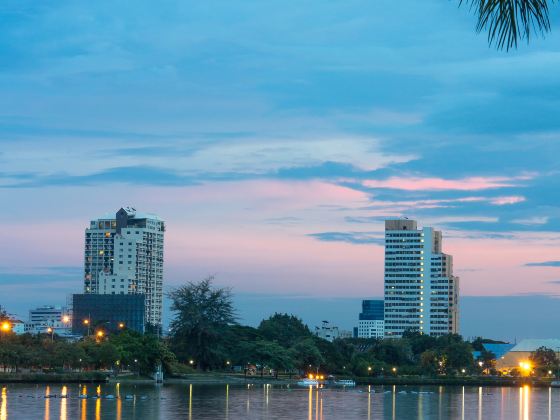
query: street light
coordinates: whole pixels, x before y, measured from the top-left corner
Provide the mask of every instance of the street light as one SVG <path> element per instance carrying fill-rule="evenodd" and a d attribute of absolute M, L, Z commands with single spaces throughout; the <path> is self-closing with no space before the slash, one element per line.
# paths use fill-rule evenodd
<path fill-rule="evenodd" d="M 6 321 L 4 321 L 1 325 L 1 329 L 3 332 L 7 332 L 11 331 L 12 327 L 10 322 Z"/>
<path fill-rule="evenodd" d="M 105 335 L 104 331 L 100 330 L 98 332 L 97 330 L 96 336 L 98 340 L 101 340 L 104 336 Z"/>
<path fill-rule="evenodd" d="M 394 368 L 393 366 L 392 371 L 395 375 L 397 371 L 397 368 L 395 367 Z"/>
<path fill-rule="evenodd" d="M 64 315 L 62 319 L 63 323 L 67 324 L 68 323 L 70 322 L 70 317 L 68 315 Z"/>
<path fill-rule="evenodd" d="M 48 332 L 51 336 L 51 342 L 55 341 L 54 340 L 54 328 L 53 328 L 49 326 L 47 329 L 47 334 Z"/>
<path fill-rule="evenodd" d="M 91 324 L 89 319 L 84 319 L 83 322 L 84 325 L 87 326 L 88 336 L 89 338 L 90 334 L 90 326 Z"/>
<path fill-rule="evenodd" d="M 123 329 L 125 328 L 125 324 L 122 322 L 121 321 L 118 325 L 119 329 Z"/>

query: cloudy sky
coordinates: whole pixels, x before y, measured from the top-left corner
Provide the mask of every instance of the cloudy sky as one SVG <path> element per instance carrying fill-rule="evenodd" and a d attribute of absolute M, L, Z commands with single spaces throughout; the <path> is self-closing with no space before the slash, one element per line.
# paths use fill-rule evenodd
<path fill-rule="evenodd" d="M 507 54 L 488 47 L 485 36 L 474 33 L 475 17 L 455 1 L 428 0 L 266 1 L 135 1 L 78 2 L 5 0 L 0 7 L 0 304 L 24 316 L 29 305 L 64 302 L 66 294 L 81 290 L 84 229 L 90 219 L 128 204 L 166 219 L 166 287 L 215 274 L 219 285 L 231 286 L 239 296 L 266 296 L 279 304 L 288 297 L 343 302 L 383 294 L 383 218 L 406 216 L 444 231 L 446 251 L 454 256 L 463 296 L 500 300 L 514 311 L 521 299 L 529 310 L 537 313 L 545 301 L 554 305 L 560 288 L 560 11 L 553 10 L 553 33 Z M 475 307 L 461 317 L 467 335 L 476 334 Z M 267 316 L 266 308 L 244 309 L 246 319 Z M 355 317 L 359 309 L 349 305 L 346 317 Z M 499 323 L 513 325 L 506 315 Z"/>

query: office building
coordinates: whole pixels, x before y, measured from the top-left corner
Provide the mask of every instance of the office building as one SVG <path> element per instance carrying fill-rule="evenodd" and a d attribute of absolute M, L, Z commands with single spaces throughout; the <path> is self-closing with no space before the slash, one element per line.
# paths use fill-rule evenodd
<path fill-rule="evenodd" d="M 357 338 L 383 338 L 384 334 L 384 300 L 362 300 L 362 311 L 359 315 Z"/>
<path fill-rule="evenodd" d="M 66 336 L 71 334 L 71 316 L 66 308 L 59 306 L 44 305 L 34 309 L 29 310 L 29 318 L 24 327 L 26 333 L 37 334 L 41 334 L 46 332 L 48 328 L 53 328 L 58 335 Z"/>
<path fill-rule="evenodd" d="M 78 334 L 85 335 L 93 332 L 98 329 L 109 331 L 116 331 L 124 329 L 130 329 L 141 333 L 145 333 L 145 295 L 141 294 L 93 294 L 77 294 L 73 295 L 73 307 L 72 330 L 73 334 Z"/>
<path fill-rule="evenodd" d="M 131 294 L 141 294 L 145 296 L 145 322 L 161 329 L 162 320 L 163 288 L 163 257 L 165 225 L 163 220 L 156 215 L 138 212 L 133 207 L 124 207 L 117 212 L 92 221 L 85 232 L 85 253 L 84 294 L 93 294 L 124 295 Z"/>
<path fill-rule="evenodd" d="M 453 257 L 442 252 L 442 233 L 428 226 L 418 230 L 416 221 L 405 219 L 385 220 L 385 280 L 384 284 L 385 300 L 384 316 L 386 337 L 401 337 L 404 332 L 408 330 L 436 336 L 459 332 L 458 315 L 459 278 L 453 275 Z"/>
<path fill-rule="evenodd" d="M 331 342 L 336 339 L 351 338 L 352 336 L 352 331 L 341 330 L 336 326 L 331 325 L 329 321 L 322 321 L 322 325 L 319 327 L 315 326 L 315 335 L 321 338 Z"/>

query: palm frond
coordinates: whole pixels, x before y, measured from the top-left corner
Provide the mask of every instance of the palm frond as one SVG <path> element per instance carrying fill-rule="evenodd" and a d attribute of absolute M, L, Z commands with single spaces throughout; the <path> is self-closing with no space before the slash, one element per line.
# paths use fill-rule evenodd
<path fill-rule="evenodd" d="M 476 28 L 478 32 L 487 31 L 489 45 L 495 44 L 498 49 L 509 49 L 517 46 L 519 41 L 525 39 L 529 42 L 531 36 L 535 34 L 543 35 L 550 31 L 549 6 L 556 0 L 459 0 L 459 5 L 466 4 L 477 14 L 478 20 Z"/>

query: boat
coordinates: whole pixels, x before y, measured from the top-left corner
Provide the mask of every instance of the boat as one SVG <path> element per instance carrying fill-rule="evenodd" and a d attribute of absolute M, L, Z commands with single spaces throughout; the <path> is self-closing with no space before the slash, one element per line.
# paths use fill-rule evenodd
<path fill-rule="evenodd" d="M 551 387 L 560 387 L 560 380 L 553 380 L 551 383 Z"/>
<path fill-rule="evenodd" d="M 319 381 L 315 379 L 306 378 L 297 382 L 297 385 L 300 386 L 306 387 L 313 386 L 317 386 L 319 385 Z"/>
<path fill-rule="evenodd" d="M 343 380 L 338 380 L 334 381 L 334 385 L 339 386 L 349 387 L 353 387 L 356 386 L 356 382 L 354 380 L 348 379 L 341 379 Z"/>

